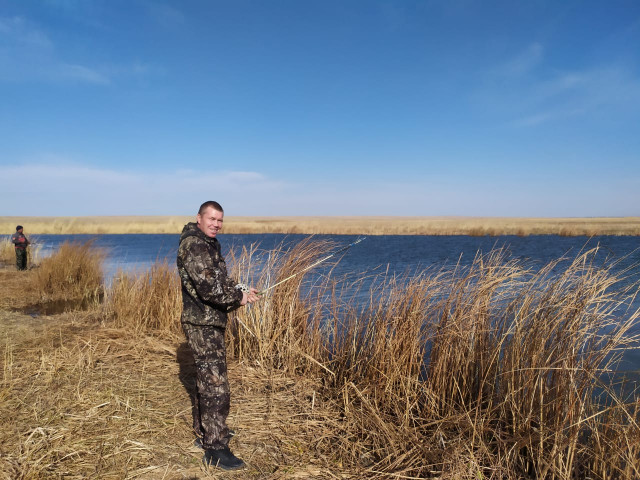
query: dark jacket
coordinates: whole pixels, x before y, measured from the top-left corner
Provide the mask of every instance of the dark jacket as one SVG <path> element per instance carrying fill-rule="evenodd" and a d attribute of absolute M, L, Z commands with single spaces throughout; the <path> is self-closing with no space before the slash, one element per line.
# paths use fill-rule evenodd
<path fill-rule="evenodd" d="M 177 265 L 182 285 L 183 308 L 181 322 L 197 325 L 210 325 L 225 328 L 227 321 L 227 313 L 239 307 L 243 297 L 242 291 L 235 288 L 236 282 L 227 276 L 225 260 L 221 254 L 220 244 L 216 238 L 207 237 L 198 227 L 196 223 L 188 223 L 184 228 L 181 235 L 177 258 Z"/>
<path fill-rule="evenodd" d="M 12 234 L 11 239 L 12 243 L 14 243 L 15 248 L 25 249 L 30 243 L 24 234 L 19 232 L 15 232 L 17 233 Z"/>

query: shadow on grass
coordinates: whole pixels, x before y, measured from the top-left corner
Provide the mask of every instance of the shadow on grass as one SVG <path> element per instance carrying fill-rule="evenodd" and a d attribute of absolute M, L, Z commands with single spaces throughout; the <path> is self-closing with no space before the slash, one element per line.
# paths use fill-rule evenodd
<path fill-rule="evenodd" d="M 177 349 L 176 354 L 176 361 L 179 365 L 179 378 L 190 398 L 191 404 L 192 420 L 196 414 L 196 397 L 197 393 L 196 386 L 196 371 L 193 353 L 187 342 L 183 342 Z M 194 430 L 194 435 L 199 436 L 199 433 Z"/>

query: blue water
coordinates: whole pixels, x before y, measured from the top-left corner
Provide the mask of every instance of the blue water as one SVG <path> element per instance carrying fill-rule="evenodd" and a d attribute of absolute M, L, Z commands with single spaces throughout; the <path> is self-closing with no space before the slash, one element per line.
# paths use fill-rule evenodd
<path fill-rule="evenodd" d="M 561 257 L 574 257 L 584 250 L 599 246 L 598 261 L 619 261 L 613 271 L 621 271 L 626 268 L 636 267 L 627 282 L 640 279 L 640 237 L 603 236 L 590 238 L 586 237 L 565 237 L 546 235 L 520 237 L 516 236 L 484 237 L 448 236 L 385 235 L 369 237 L 348 251 L 339 263 L 337 273 L 369 271 L 376 267 L 388 267 L 391 273 L 405 273 L 428 267 L 440 268 L 458 264 L 469 265 L 478 252 L 488 253 L 495 248 L 504 248 L 510 258 L 520 260 L 535 269 Z M 41 246 L 43 255 L 48 255 L 65 241 L 85 242 L 91 240 L 106 252 L 105 275 L 110 278 L 117 270 L 136 271 L 146 269 L 156 261 L 166 259 L 170 264 L 174 264 L 180 235 L 170 234 L 123 234 L 119 235 L 39 235 L 33 239 Z M 225 234 L 218 237 L 222 244 L 223 252 L 228 252 L 230 248 L 239 248 L 256 244 L 261 249 L 270 250 L 283 243 L 293 244 L 307 237 L 306 235 L 256 234 Z M 316 239 L 330 239 L 341 245 L 347 245 L 359 237 L 349 235 L 317 235 Z"/>
<path fill-rule="evenodd" d="M 599 251 L 595 259 L 596 264 L 614 262 L 612 272 L 624 272 L 625 279 L 618 286 L 634 285 L 640 281 L 640 237 L 603 236 L 590 238 L 586 237 L 564 237 L 548 235 L 519 237 L 515 236 L 485 237 L 451 236 L 414 236 L 391 235 L 369 237 L 343 254 L 333 274 L 338 277 L 351 274 L 355 276 L 374 271 L 388 271 L 391 275 L 418 272 L 430 267 L 436 270 L 451 268 L 457 264 L 464 266 L 471 264 L 477 253 L 487 253 L 496 248 L 504 248 L 508 258 L 518 260 L 534 270 L 562 257 L 574 258 L 584 251 L 599 246 Z M 91 240 L 106 252 L 105 273 L 107 284 L 119 269 L 130 272 L 145 270 L 158 260 L 166 260 L 170 265 L 174 265 L 180 235 L 172 234 L 124 234 L 120 235 L 40 235 L 31 239 L 41 246 L 42 255 L 49 255 L 64 241 L 84 242 Z M 238 249 L 257 244 L 259 249 L 270 250 L 281 245 L 292 245 L 308 236 L 305 235 L 257 234 L 226 234 L 218 236 L 225 253 L 232 248 Z M 358 236 L 318 235 L 316 239 L 329 239 L 340 245 L 347 245 L 356 240 Z M 633 369 L 640 369 L 640 349 L 625 353 L 625 363 Z M 640 294 L 632 303 L 629 313 L 640 308 Z"/>

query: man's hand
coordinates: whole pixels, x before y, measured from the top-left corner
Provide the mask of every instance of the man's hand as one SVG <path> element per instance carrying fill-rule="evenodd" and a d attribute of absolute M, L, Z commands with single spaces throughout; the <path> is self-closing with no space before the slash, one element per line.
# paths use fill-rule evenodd
<path fill-rule="evenodd" d="M 251 286 L 248 293 L 244 292 L 243 293 L 243 298 L 241 302 L 241 305 L 245 305 L 249 303 L 253 303 L 259 300 L 261 298 L 257 295 L 258 291 L 258 290 L 252 287 Z"/>

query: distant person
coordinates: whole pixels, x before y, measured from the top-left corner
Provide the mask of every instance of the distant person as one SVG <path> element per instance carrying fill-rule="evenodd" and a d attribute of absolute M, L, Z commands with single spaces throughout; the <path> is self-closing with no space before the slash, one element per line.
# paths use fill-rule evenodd
<path fill-rule="evenodd" d="M 20 224 L 16 228 L 16 233 L 12 234 L 11 240 L 15 247 L 16 258 L 16 262 L 17 270 L 21 271 L 27 269 L 27 248 L 30 243 L 26 237 L 23 232 L 23 228 Z"/>
<path fill-rule="evenodd" d="M 196 390 L 193 412 L 193 426 L 196 437 L 196 446 L 200 443 L 205 451 L 203 461 L 207 466 L 214 465 L 229 471 L 245 467 L 244 462 L 233 454 L 228 447 L 231 434 L 226 422 L 230 406 L 230 393 L 227 375 L 225 339 L 225 330 L 227 323 L 227 313 L 240 307 L 258 300 L 257 290 L 253 288 L 242 288 L 227 275 L 226 265 L 217 236 L 222 227 L 224 211 L 218 202 L 208 201 L 200 206 L 195 223 L 191 222 L 185 225 L 181 234 L 177 257 L 177 264 L 182 286 L 183 309 L 181 319 L 182 327 L 194 357 L 196 372 Z"/>

